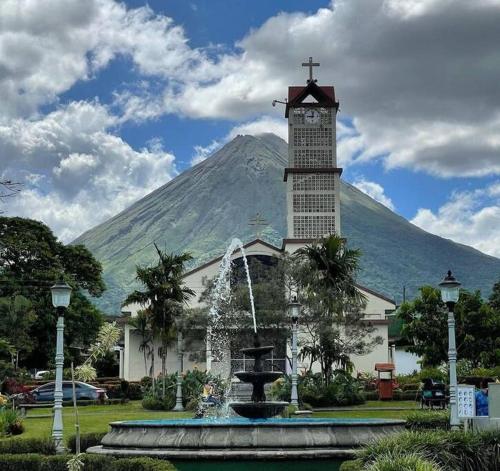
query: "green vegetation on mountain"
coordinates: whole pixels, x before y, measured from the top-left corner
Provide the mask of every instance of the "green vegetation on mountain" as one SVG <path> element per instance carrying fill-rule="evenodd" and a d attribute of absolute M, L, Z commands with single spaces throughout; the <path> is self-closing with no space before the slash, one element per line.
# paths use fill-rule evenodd
<path fill-rule="evenodd" d="M 107 290 L 96 302 L 109 314 L 119 314 L 120 304 L 137 285 L 135 280 L 136 266 L 154 263 L 156 254 L 154 243 L 167 252 L 189 252 L 194 256 L 193 267 L 222 254 L 232 238 L 238 237 L 245 242 L 255 239 L 255 231 L 248 221 L 259 212 L 270 224 L 262 230 L 262 239 L 280 247 L 286 232 L 286 196 L 283 170 L 287 163 L 287 143 L 271 133 L 259 136 L 238 136 L 206 160 L 185 172 L 140 200 L 114 217 L 81 235 L 75 242 L 86 246 L 102 264 Z M 415 295 L 419 287 L 425 284 L 436 284 L 450 268 L 468 290 L 480 289 L 485 296 L 489 295 L 493 285 L 500 278 L 500 259 L 486 255 L 474 249 L 428 233 L 418 228 L 344 181 L 341 187 L 342 234 L 352 247 L 360 248 L 362 252 L 358 281 L 370 288 L 400 300 L 404 285 L 409 296 Z"/>

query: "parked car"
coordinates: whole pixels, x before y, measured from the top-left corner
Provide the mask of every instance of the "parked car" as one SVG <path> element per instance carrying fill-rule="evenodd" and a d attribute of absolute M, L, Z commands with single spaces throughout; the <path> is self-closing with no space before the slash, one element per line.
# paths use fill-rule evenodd
<path fill-rule="evenodd" d="M 50 371 L 48 370 L 39 370 L 41 371 L 37 371 L 34 376 L 34 379 L 38 380 L 43 379 L 45 374 L 50 373 Z"/>
<path fill-rule="evenodd" d="M 107 399 L 106 390 L 83 382 L 75 381 L 75 392 L 77 400 L 102 400 Z M 32 390 L 30 394 L 31 394 L 35 402 L 54 402 L 54 394 L 55 382 L 50 382 Z M 63 400 L 67 401 L 72 399 L 72 381 L 63 381 Z"/>

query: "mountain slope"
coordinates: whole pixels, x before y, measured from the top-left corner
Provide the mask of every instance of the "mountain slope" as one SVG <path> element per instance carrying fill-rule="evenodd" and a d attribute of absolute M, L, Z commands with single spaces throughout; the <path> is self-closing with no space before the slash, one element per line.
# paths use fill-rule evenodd
<path fill-rule="evenodd" d="M 275 135 L 266 134 L 259 136 L 238 136 L 212 156 L 137 202 L 116 216 L 81 235 L 74 243 L 84 243 L 102 263 L 108 290 L 97 303 L 110 314 L 118 314 L 120 302 L 134 286 L 135 265 L 151 263 L 155 258 L 153 243 L 169 251 L 190 251 L 195 258 L 196 265 L 220 255 L 234 236 L 246 241 L 255 238 L 253 230 L 248 224 L 250 218 L 258 212 L 269 222 L 261 237 L 279 247 L 286 232 L 284 168 L 287 162 L 287 144 Z M 500 259 L 488 256 L 472 248 L 426 233 L 347 183 L 343 182 L 341 188 L 342 235 L 347 238 L 350 246 L 360 248 L 363 253 L 360 283 L 399 300 L 404 284 L 409 294 L 414 294 L 423 283 L 437 283 L 447 269 L 451 268 L 467 289 L 481 289 L 486 295 L 500 276 Z"/>

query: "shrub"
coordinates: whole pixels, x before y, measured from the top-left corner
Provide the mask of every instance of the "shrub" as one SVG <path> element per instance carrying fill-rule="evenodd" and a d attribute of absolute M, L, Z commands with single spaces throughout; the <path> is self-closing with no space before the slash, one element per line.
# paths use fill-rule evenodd
<path fill-rule="evenodd" d="M 424 431 L 422 432 L 407 432 L 387 437 L 368 445 L 357 453 L 358 457 L 366 465 L 374 462 L 385 455 L 404 456 L 410 450 L 423 458 L 437 463 L 445 471 L 455 471 L 459 470 L 474 471 L 496 470 L 500 464 L 500 458 L 497 453 L 500 446 L 500 432 L 477 433 L 436 431 Z"/>
<path fill-rule="evenodd" d="M 48 437 L 46 438 L 33 438 L 27 439 L 21 438 L 0 440 L 0 455 L 5 454 L 20 454 L 37 453 L 45 455 L 52 455 L 56 453 L 54 442 Z"/>
<path fill-rule="evenodd" d="M 116 460 L 112 467 L 112 471 L 175 471 L 175 467 L 167 461 L 157 459 L 147 458 L 129 458 L 125 459 L 120 459 Z"/>
<path fill-rule="evenodd" d="M 175 471 L 175 467 L 170 462 L 162 460 L 149 458 L 128 458 L 116 459 L 112 457 L 104 455 L 98 455 L 82 454 L 81 459 L 84 462 L 84 471 Z M 0 457 L 0 470 L 5 471 L 67 471 L 67 462 L 73 457 L 69 454 L 52 456 L 44 456 L 36 454 L 22 454 L 18 455 L 2 454 Z"/>
<path fill-rule="evenodd" d="M 364 465 L 362 461 L 358 459 L 356 460 L 352 460 L 344 461 L 341 465 L 339 469 L 339 471 L 362 471 Z"/>
<path fill-rule="evenodd" d="M 414 411 L 407 416 L 406 423 L 406 428 L 413 431 L 426 430 L 448 430 L 450 426 L 449 422 L 450 416 L 448 411 Z"/>
<path fill-rule="evenodd" d="M 427 460 L 416 454 L 410 454 L 412 453 L 402 456 L 384 455 L 364 469 L 368 471 L 440 471 L 443 469 L 434 462 Z"/>
<path fill-rule="evenodd" d="M 167 394 L 163 400 L 161 397 L 145 396 L 142 401 L 143 408 L 150 410 L 171 410 L 175 405 L 175 397 L 171 394 Z"/>
<path fill-rule="evenodd" d="M 23 433 L 24 429 L 23 420 L 18 411 L 10 409 L 4 409 L 0 411 L 0 435 L 8 436 L 13 435 L 19 435 Z"/>
<path fill-rule="evenodd" d="M 446 384 L 448 376 L 447 372 L 441 369 L 437 368 L 424 368 L 419 372 L 419 376 L 420 382 L 427 378 L 431 378 L 436 381 L 445 382 Z"/>
<path fill-rule="evenodd" d="M 84 433 L 86 434 L 81 434 L 80 439 L 80 448 L 81 452 L 85 452 L 87 448 L 94 446 L 100 445 L 102 439 L 107 433 Z M 72 453 L 76 453 L 76 434 L 69 437 L 67 444 L 68 447 Z"/>
<path fill-rule="evenodd" d="M 135 383 L 129 382 L 128 385 L 127 393 L 126 397 L 131 400 L 138 400 L 142 399 L 143 395 L 143 391 L 140 383 L 134 382 Z"/>
<path fill-rule="evenodd" d="M 3 471 L 40 471 L 41 469 L 42 456 L 34 454 L 26 454 L 16 455 L 2 454 L 0 457 L 0 469 Z"/>

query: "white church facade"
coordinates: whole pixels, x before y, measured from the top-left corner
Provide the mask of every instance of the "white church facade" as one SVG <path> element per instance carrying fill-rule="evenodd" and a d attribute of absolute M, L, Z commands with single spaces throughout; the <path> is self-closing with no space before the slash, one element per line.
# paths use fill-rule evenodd
<path fill-rule="evenodd" d="M 310 73 L 306 86 L 289 86 L 285 114 L 288 121 L 288 165 L 284 173 L 284 190 L 287 194 L 287 236 L 283 241 L 282 247 L 276 247 L 260 239 L 255 239 L 244 246 L 248 259 L 255 256 L 279 258 L 285 253 L 292 253 L 322 237 L 334 233 L 341 236 L 340 191 L 340 176 L 343 170 L 337 167 L 336 144 L 336 116 L 339 105 L 335 98 L 334 86 L 318 86 L 312 75 L 312 67 L 316 65 L 311 58 L 304 65 L 309 67 Z M 396 308 L 394 301 L 363 286 L 357 286 L 367 300 L 364 312 L 364 321 L 369 323 L 376 329 L 371 335 L 382 337 L 382 343 L 376 346 L 369 354 L 352 358 L 356 372 L 373 372 L 375 363 L 386 363 L 392 359 L 388 341 L 388 325 L 387 314 Z M 146 375 L 143 356 L 139 349 L 141 338 L 129 324 L 125 326 L 124 377 L 128 380 L 137 380 Z M 221 259 L 222 255 L 186 273 L 184 278 L 185 282 L 195 293 L 188 307 L 193 308 L 202 306 L 199 300 L 209 281 L 217 276 Z M 184 351 L 183 371 L 195 368 L 222 371 L 230 369 L 229 365 L 214 365 L 211 360 L 211 347 L 201 332 L 199 342 L 190 342 L 191 351 Z M 167 372 L 177 371 L 178 366 L 176 346 L 167 355 Z M 130 316 L 135 316 L 140 306 L 130 305 L 123 310 Z M 197 353 L 204 350 L 206 361 L 198 363 L 189 359 L 201 357 Z M 241 251 L 233 253 L 233 260 L 241 257 Z M 160 372 L 161 366 L 159 360 L 156 365 L 156 375 Z M 291 353 L 287 347 L 287 357 Z"/>

